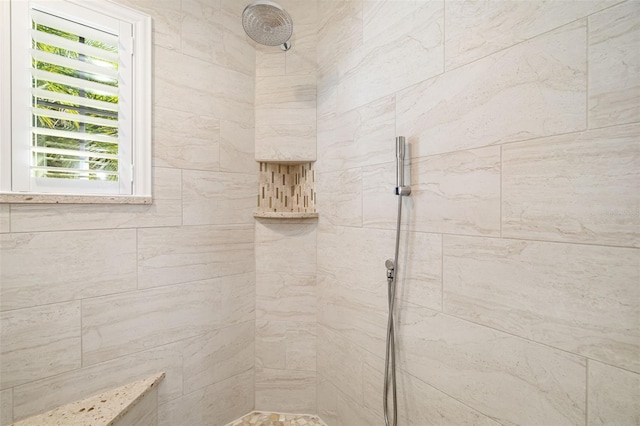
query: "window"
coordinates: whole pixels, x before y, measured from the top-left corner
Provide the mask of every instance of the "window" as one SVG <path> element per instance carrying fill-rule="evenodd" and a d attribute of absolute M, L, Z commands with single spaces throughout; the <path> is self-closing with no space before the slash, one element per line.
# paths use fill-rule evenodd
<path fill-rule="evenodd" d="M 2 4 L 3 56 L 10 49 L 10 65 L 3 68 L 3 92 L 0 188 L 3 193 L 20 194 L 103 195 L 150 197 L 151 193 L 151 152 L 150 147 L 151 103 L 150 17 L 107 1 L 48 0 L 40 1 L 13 0 Z M 10 101 L 3 94 L 10 91 Z"/>

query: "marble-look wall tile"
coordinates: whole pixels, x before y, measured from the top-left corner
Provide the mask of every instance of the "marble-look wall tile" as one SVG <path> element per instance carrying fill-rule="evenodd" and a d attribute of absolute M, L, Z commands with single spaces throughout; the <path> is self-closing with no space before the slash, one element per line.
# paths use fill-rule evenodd
<path fill-rule="evenodd" d="M 252 369 L 225 380 L 188 394 L 164 404 L 158 406 L 158 426 L 195 425 L 210 425 L 214 420 L 216 425 L 223 425 L 251 411 L 254 407 L 254 373 Z"/>
<path fill-rule="evenodd" d="M 13 421 L 13 404 L 12 389 L 6 389 L 0 391 L 0 426 L 9 426 Z"/>
<path fill-rule="evenodd" d="M 184 367 L 184 393 L 187 394 L 252 369 L 254 365 L 254 347 L 255 325 L 253 321 L 234 325 L 186 340 L 183 345 Z"/>
<path fill-rule="evenodd" d="M 360 303 L 370 303 L 370 307 L 363 307 L 363 313 L 370 315 L 381 310 L 386 319 L 387 286 L 385 260 L 393 257 L 393 246 L 395 239 L 395 230 L 385 230 L 361 228 L 339 227 L 333 232 L 321 232 L 318 236 L 318 272 L 319 276 L 318 291 L 322 306 L 319 306 L 319 315 L 323 316 L 328 303 L 344 315 L 347 310 L 355 309 Z M 401 232 L 398 272 L 398 286 L 397 297 L 436 310 L 441 310 L 442 288 L 442 237 L 438 235 L 405 231 Z M 331 315 L 328 320 L 336 319 L 336 323 L 348 328 L 352 320 L 343 322 Z M 379 336 L 379 330 L 373 328 L 370 332 Z M 341 285 L 333 288 L 334 283 Z M 353 296 L 356 302 L 350 302 Z"/>
<path fill-rule="evenodd" d="M 317 23 L 318 17 L 318 12 L 317 8 L 318 0 L 307 0 L 303 1 L 297 0 L 280 0 L 278 3 L 287 10 L 294 20 L 294 24 L 298 24 L 298 26 L 305 25 L 313 25 Z"/>
<path fill-rule="evenodd" d="M 320 418 L 328 424 L 339 426 L 339 422 L 337 410 L 337 403 L 339 396 L 339 392 L 332 384 L 329 380 L 318 374 L 317 379 L 317 412 Z"/>
<path fill-rule="evenodd" d="M 254 259 L 254 225 L 232 225 L 230 226 L 193 226 L 177 228 L 151 228 L 138 230 L 138 284 L 140 288 L 146 288 L 206 279 L 223 276 L 239 274 L 255 270 Z"/>
<path fill-rule="evenodd" d="M 340 388 L 334 385 L 328 380 L 322 377 L 318 377 L 318 389 L 317 393 L 318 405 L 318 412 L 322 420 L 333 426 L 373 425 L 384 424 L 384 420 L 376 414 L 369 407 L 364 407 L 361 401 L 356 401 L 352 395 L 345 392 Z"/>
<path fill-rule="evenodd" d="M 295 75 L 284 78 L 280 76 L 257 77 L 255 92 L 255 123 L 258 128 L 267 125 L 311 125 L 315 122 L 316 114 L 316 80 L 315 75 Z"/>
<path fill-rule="evenodd" d="M 549 345 L 636 371 L 640 371 L 640 362 L 637 355 L 640 351 L 640 288 L 637 284 L 640 280 L 640 253 L 633 249 L 501 239 L 444 236 L 444 312 Z"/>
<path fill-rule="evenodd" d="M 338 392 L 337 409 L 340 420 L 339 426 L 362 425 L 373 425 L 384 424 L 383 418 L 369 408 L 364 406 L 361 402 L 355 401 L 353 400 L 352 395 L 348 395 L 341 391 Z"/>
<path fill-rule="evenodd" d="M 213 2 L 202 0 L 181 0 L 181 8 L 182 12 L 181 21 L 181 49 L 182 53 L 221 65 L 226 65 L 226 59 L 223 38 L 224 27 L 223 26 L 221 9 L 219 0 Z"/>
<path fill-rule="evenodd" d="M 344 283 L 348 283 L 358 291 L 365 291 L 386 296 L 386 275 L 385 260 L 394 254 L 395 231 L 381 229 L 346 227 L 336 227 L 331 231 L 326 230 L 318 235 L 317 246 L 318 250 L 317 267 L 317 272 L 333 279 L 339 279 Z"/>
<path fill-rule="evenodd" d="M 256 270 L 260 272 L 271 272 L 290 271 L 302 274 L 314 274 L 316 269 L 316 223 L 275 223 L 267 221 L 257 221 L 255 228 L 256 260 Z"/>
<path fill-rule="evenodd" d="M 153 205 L 100 205 L 64 204 L 56 205 L 16 204 L 12 206 L 12 221 L 13 231 L 18 232 L 53 231 L 95 229 L 146 227 L 175 226 L 182 224 L 182 180 L 181 171 L 177 169 L 155 167 L 153 171 Z"/>
<path fill-rule="evenodd" d="M 318 335 L 317 340 L 317 373 L 327 379 L 336 387 L 340 389 L 356 401 L 362 401 L 363 395 L 363 365 L 362 350 L 341 335 L 327 328 L 323 325 L 319 323 L 317 331 Z"/>
<path fill-rule="evenodd" d="M 491 426 L 500 426 L 498 422 L 490 418 L 443 393 L 417 378 L 401 370 L 398 376 L 398 387 L 401 396 L 398 402 L 399 424 L 418 426 L 428 424 L 432 425 L 449 426 L 453 425 L 460 426 L 478 426 L 482 425 Z M 368 377 L 365 371 L 365 378 Z"/>
<path fill-rule="evenodd" d="M 314 119 L 313 123 L 281 125 L 271 125 L 268 121 L 261 123 L 256 129 L 256 135 L 255 158 L 259 161 L 316 161 L 316 127 Z"/>
<path fill-rule="evenodd" d="M 156 47 L 154 51 L 154 105 L 157 111 L 159 107 L 190 113 L 194 111 L 209 117 L 222 118 L 222 111 L 226 105 L 224 101 L 224 88 L 226 84 L 218 78 L 221 70 L 216 70 L 216 66 L 200 59 L 159 47 Z"/>
<path fill-rule="evenodd" d="M 465 405 L 417 378 L 401 370 L 397 370 L 398 408 L 398 424 L 420 426 L 428 424 L 445 426 L 458 425 L 464 425 L 473 426 L 477 425 L 498 426 L 499 423 Z M 383 416 L 383 407 L 384 359 L 372 355 L 363 363 L 363 381 L 364 394 L 363 405 L 379 416 Z"/>
<path fill-rule="evenodd" d="M 254 128 L 253 124 L 240 123 L 223 119 L 220 130 L 221 134 L 220 151 L 220 171 L 241 173 L 256 174 L 258 168 L 255 159 L 255 143 Z"/>
<path fill-rule="evenodd" d="M 376 354 L 364 351 L 363 354 L 362 364 L 363 384 L 363 397 L 362 401 L 357 401 L 362 405 L 370 410 L 376 415 L 381 417 L 384 415 L 383 402 L 384 376 L 385 359 L 381 357 L 384 356 L 384 351 Z M 402 372 L 396 367 L 396 378 L 399 379 Z M 400 380 L 397 380 L 398 391 L 402 389 Z M 401 392 L 398 396 L 402 397 Z"/>
<path fill-rule="evenodd" d="M 249 75 L 226 68 L 213 67 L 213 80 L 212 84 L 223 86 L 223 97 L 218 99 L 221 114 L 215 116 L 220 116 L 222 119 L 252 125 L 255 123 L 255 94 L 256 90 L 255 79 L 253 75 Z"/>
<path fill-rule="evenodd" d="M 586 129 L 586 76 L 587 72 L 586 41 L 587 35 L 586 22 L 582 21 L 558 29 L 473 63 L 418 84 L 397 94 L 397 134 L 406 135 L 414 147 L 412 155 L 416 157 L 581 130 Z"/>
<path fill-rule="evenodd" d="M 302 74 L 316 75 L 317 63 L 316 51 L 317 43 L 317 24 L 314 22 L 310 24 L 298 24 L 296 15 L 293 18 L 296 23 L 291 40 L 292 48 L 284 54 L 286 58 L 286 76 Z M 314 10 L 309 13 L 305 12 L 305 15 L 313 14 Z"/>
<path fill-rule="evenodd" d="M 320 219 L 333 225 L 354 226 L 362 226 L 362 169 L 358 168 L 334 172 L 317 174 L 317 193 L 322 195 L 317 202 L 317 209 L 320 213 Z"/>
<path fill-rule="evenodd" d="M 416 183 L 412 185 L 412 205 L 409 223 L 410 229 L 426 232 L 456 233 L 482 235 L 500 235 L 500 150 L 497 146 L 416 159 L 411 165 L 411 177 Z M 371 219 L 367 211 L 373 211 L 368 195 L 369 190 L 365 189 L 365 225 L 376 223 L 375 215 Z"/>
<path fill-rule="evenodd" d="M 363 41 L 363 1 L 359 0 L 350 1 L 320 0 L 318 4 L 318 39 L 317 48 L 318 68 L 325 73 L 331 69 L 337 69 L 353 52 L 356 48 L 362 45 Z"/>
<path fill-rule="evenodd" d="M 318 308 L 318 322 L 328 329 L 341 335 L 355 345 L 374 353 L 383 353 L 385 349 L 385 336 L 384 332 L 387 320 L 388 303 L 384 291 L 386 284 L 386 279 L 381 275 L 379 279 L 371 282 L 371 290 L 361 284 L 352 282 L 346 277 L 341 276 L 337 278 L 327 274 L 319 273 L 318 278 L 319 293 Z"/>
<path fill-rule="evenodd" d="M 542 345 L 404 302 L 398 309 L 398 349 L 400 356 L 400 368 L 454 398 L 500 423 L 513 424 L 534 424 L 573 425 L 585 422 L 586 360 L 578 356 Z"/>
<path fill-rule="evenodd" d="M 256 368 L 255 397 L 255 409 L 282 412 L 307 413 L 316 413 L 316 373 L 307 371 L 266 369 Z"/>
<path fill-rule="evenodd" d="M 406 215 L 410 229 L 426 232 L 439 232 L 459 234 L 488 235 L 500 235 L 500 147 L 488 147 L 480 149 L 470 150 L 420 158 L 412 160 L 410 178 L 412 193 L 407 201 L 409 205 Z M 395 162 L 363 168 L 363 222 L 365 226 L 381 227 L 396 229 L 397 198 L 392 191 L 395 180 Z"/>
<path fill-rule="evenodd" d="M 640 146 L 640 125 L 628 125 L 565 135 L 503 146 L 503 204 L 502 209 L 503 235 L 510 237 L 640 247 Z"/>
<path fill-rule="evenodd" d="M 14 388 L 14 415 L 17 420 L 93 395 L 106 391 L 160 372 L 165 372 L 166 376 L 159 386 L 158 402 L 162 404 L 181 396 L 183 387 L 182 364 L 182 342 L 167 345 L 112 360 L 107 362 L 85 367 L 19 386 Z"/>
<path fill-rule="evenodd" d="M 222 302 L 220 298 L 220 288 L 218 280 L 207 280 L 188 284 L 175 285 L 84 300 L 82 308 L 82 353 L 83 365 L 90 365 L 139 351 L 148 348 L 162 345 L 185 338 L 195 336 L 218 328 L 220 323 L 219 308 Z"/>
<path fill-rule="evenodd" d="M 11 227 L 10 226 L 11 214 L 10 210 L 11 206 L 8 204 L 0 204 L 0 233 L 6 233 L 10 232 Z"/>
<path fill-rule="evenodd" d="M 269 321 L 257 320 L 256 325 L 256 367 L 263 369 L 296 370 L 303 371 L 316 371 L 316 324 L 308 322 L 276 321 Z"/>
<path fill-rule="evenodd" d="M 242 13 L 246 5 L 244 2 L 239 2 L 235 0 L 221 0 L 222 23 L 224 29 L 222 37 L 225 55 L 225 62 L 227 67 L 233 70 L 252 76 L 256 76 L 256 50 L 250 39 L 246 34 L 240 23 L 242 22 Z"/>
<path fill-rule="evenodd" d="M 640 424 L 640 403 L 640 375 L 594 361 L 589 360 L 588 370 L 589 374 L 588 379 L 589 386 L 588 393 L 588 426 L 605 425 L 626 425 L 630 426 Z"/>
<path fill-rule="evenodd" d="M 286 54 L 279 48 L 262 46 L 255 43 L 256 57 L 256 77 L 277 76 L 282 76 L 286 75 Z"/>
<path fill-rule="evenodd" d="M 157 47 L 154 56 L 154 68 L 155 72 L 154 85 L 154 106 L 191 113 L 197 110 L 201 115 L 250 124 L 254 119 L 253 107 L 254 99 L 254 80 L 251 76 L 210 63 L 204 60 Z"/>
<path fill-rule="evenodd" d="M 640 121 L 640 28 L 638 24 L 640 17 L 640 4 L 636 1 L 629 1 L 589 17 L 589 127 L 593 128 Z"/>
<path fill-rule="evenodd" d="M 477 2 L 462 0 L 447 0 L 445 4 L 446 48 L 446 64 L 447 70 L 458 67 L 579 19 L 617 3 L 623 0 L 572 0 L 559 2 L 536 0 L 509 2 Z"/>
<path fill-rule="evenodd" d="M 301 74 L 311 74 L 315 75 L 317 66 L 316 48 L 317 44 L 318 14 L 318 0 L 312 0 L 302 1 L 298 0 L 281 0 L 279 3 L 286 9 L 291 16 L 294 22 L 294 30 L 291 38 L 292 48 L 283 55 L 286 57 L 286 75 Z"/>
<path fill-rule="evenodd" d="M 120 419 L 118 419 L 114 422 L 114 426 L 157 426 L 157 401 L 158 389 L 157 387 L 153 387 L 138 401 L 133 404 Z"/>
<path fill-rule="evenodd" d="M 218 170 L 220 164 L 221 128 L 220 120 L 211 116 L 202 115 L 197 112 L 185 112 L 157 106 L 154 110 L 154 134 L 153 141 L 154 165 L 163 167 L 185 168 L 203 170 Z"/>
<path fill-rule="evenodd" d="M 398 211 L 398 197 L 395 193 L 397 179 L 396 168 L 396 162 L 387 162 L 362 168 L 363 226 L 370 227 L 396 229 L 396 223 Z M 410 197 L 403 197 L 402 204 L 402 225 L 406 230 L 410 219 L 414 212 L 414 193 L 413 185 L 418 184 L 418 179 L 411 173 L 417 169 L 413 167 L 405 167 L 405 183 L 412 187 L 412 193 Z"/>
<path fill-rule="evenodd" d="M 153 29 L 153 41 L 154 45 L 163 47 L 174 50 L 179 50 L 181 45 L 181 20 L 176 18 L 181 15 L 181 1 L 171 0 L 117 0 L 118 3 L 124 4 L 151 16 L 153 20 L 152 31 Z"/>
<path fill-rule="evenodd" d="M 80 301 L 70 302 L 4 312 L 0 313 L 0 332 L 2 336 L 2 346 L 0 350 L 0 388 L 4 389 L 72 370 L 80 367 L 81 363 L 80 314 Z"/>
<path fill-rule="evenodd" d="M 136 289 L 136 230 L 110 230 L 108 231 L 89 231 L 0 234 L 0 262 L 2 273 L 2 284 L 0 288 L 0 309 L 5 310 L 34 306 L 126 291 Z M 38 262 L 33 261 L 34 252 L 38 254 Z"/>
<path fill-rule="evenodd" d="M 308 273 L 286 272 L 271 272 L 261 271 L 257 274 L 255 287 L 256 319 L 266 321 L 286 321 L 315 323 L 317 306 L 316 275 Z"/>
<path fill-rule="evenodd" d="M 415 26 L 415 19 L 417 16 L 424 17 L 426 12 L 422 9 L 431 8 L 433 11 L 434 5 L 426 4 L 431 2 L 409 0 L 364 0 L 362 5 L 363 35 L 363 42 L 368 43 L 382 35 L 386 35 L 390 39 L 396 39 L 403 36 L 407 31 Z M 434 7 L 443 8 L 441 4 Z M 435 37 L 439 39 L 442 37 Z"/>
<path fill-rule="evenodd" d="M 395 157 L 395 97 L 389 97 L 381 99 L 359 108 L 337 116 L 324 117 L 318 121 L 318 154 L 317 169 L 323 173 L 392 161 Z"/>
<path fill-rule="evenodd" d="M 326 70 L 326 71 L 319 69 L 317 75 L 317 99 L 316 103 L 317 109 L 317 121 L 330 119 L 338 116 L 336 112 L 337 108 L 337 84 L 338 80 L 337 71 L 333 70 Z"/>
<path fill-rule="evenodd" d="M 417 232 L 406 232 L 401 235 L 401 241 L 398 270 L 398 281 L 396 297 L 424 307 L 436 310 L 442 310 L 442 283 L 443 279 L 442 262 L 442 235 Z"/>
<path fill-rule="evenodd" d="M 183 170 L 183 225 L 220 225 L 253 223 L 252 213 L 255 207 L 256 176 L 249 174 L 199 171 L 191 170 Z"/>
<path fill-rule="evenodd" d="M 249 272 L 249 273 L 227 276 L 223 276 L 219 279 L 220 285 L 220 300 L 224 302 L 220 307 L 220 322 L 224 326 L 241 323 L 256 319 L 256 272 Z"/>
<path fill-rule="evenodd" d="M 400 90 L 443 72 L 444 42 L 444 2 L 433 2 L 387 2 L 383 4 L 368 2 L 364 2 L 364 43 L 356 49 L 338 67 L 339 74 L 338 95 L 338 112 L 348 111 L 385 96 L 391 95 Z M 369 38 L 369 21 L 383 19 L 389 16 L 389 9 L 405 9 L 405 15 L 400 24 L 391 26 L 378 35 Z"/>

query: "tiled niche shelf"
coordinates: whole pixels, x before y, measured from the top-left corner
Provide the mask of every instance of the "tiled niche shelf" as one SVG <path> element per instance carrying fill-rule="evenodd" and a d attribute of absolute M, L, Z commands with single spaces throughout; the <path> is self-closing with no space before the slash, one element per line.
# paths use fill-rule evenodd
<path fill-rule="evenodd" d="M 293 218 L 302 219 L 311 219 L 319 217 L 316 211 L 315 172 L 312 162 L 297 163 L 291 162 L 267 162 L 259 161 L 259 185 L 257 199 L 257 209 L 254 213 L 254 217 L 260 218 L 287 219 Z"/>

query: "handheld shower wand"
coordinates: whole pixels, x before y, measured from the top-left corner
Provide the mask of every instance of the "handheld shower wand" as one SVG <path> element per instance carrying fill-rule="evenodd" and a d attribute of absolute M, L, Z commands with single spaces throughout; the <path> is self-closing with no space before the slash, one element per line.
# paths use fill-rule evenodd
<path fill-rule="evenodd" d="M 411 194 L 411 190 L 410 186 L 405 186 L 405 157 L 406 153 L 405 136 L 400 136 L 396 138 L 396 151 L 397 167 L 396 180 L 397 184 L 395 190 L 395 194 L 401 196 L 406 196 Z"/>
<path fill-rule="evenodd" d="M 384 420 L 386 426 L 397 426 L 397 405 L 396 372 L 395 336 L 394 313 L 394 309 L 396 290 L 396 282 L 398 274 L 398 262 L 402 208 L 402 198 L 411 194 L 411 187 L 405 184 L 405 162 L 406 150 L 405 137 L 401 136 L 396 138 L 396 152 L 397 168 L 395 194 L 398 195 L 398 209 L 395 246 L 395 255 L 393 259 L 388 259 L 385 263 L 387 270 L 388 294 L 388 317 L 385 362 L 385 371 L 383 395 Z M 389 394 L 391 394 L 391 416 L 389 412 Z"/>

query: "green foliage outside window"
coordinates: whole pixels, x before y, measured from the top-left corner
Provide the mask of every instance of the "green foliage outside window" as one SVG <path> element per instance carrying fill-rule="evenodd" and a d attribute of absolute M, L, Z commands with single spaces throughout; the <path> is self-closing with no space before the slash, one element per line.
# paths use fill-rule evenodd
<path fill-rule="evenodd" d="M 33 106 L 36 108 L 62 112 L 79 116 L 95 117 L 112 121 L 114 125 L 98 125 L 70 119 L 55 118 L 44 115 L 33 115 L 34 126 L 38 128 L 77 132 L 78 138 L 45 135 L 34 132 L 33 146 L 78 151 L 78 155 L 71 155 L 55 153 L 34 153 L 33 166 L 42 168 L 33 170 L 37 177 L 118 181 L 118 158 L 99 158 L 92 154 L 109 154 L 118 156 L 118 144 L 81 139 L 83 133 L 118 137 L 118 113 L 84 106 L 75 103 L 49 100 L 44 97 L 33 96 Z M 34 78 L 32 80 L 33 88 L 116 104 L 119 97 L 51 81 Z M 33 59 L 33 68 L 114 87 L 118 86 L 117 80 Z M 80 61 L 103 65 L 116 69 L 119 64 L 40 42 L 33 41 L 33 48 L 40 51 Z M 46 33 L 96 47 L 104 50 L 117 53 L 117 48 L 94 40 L 86 40 L 79 36 L 34 23 L 33 29 Z"/>

